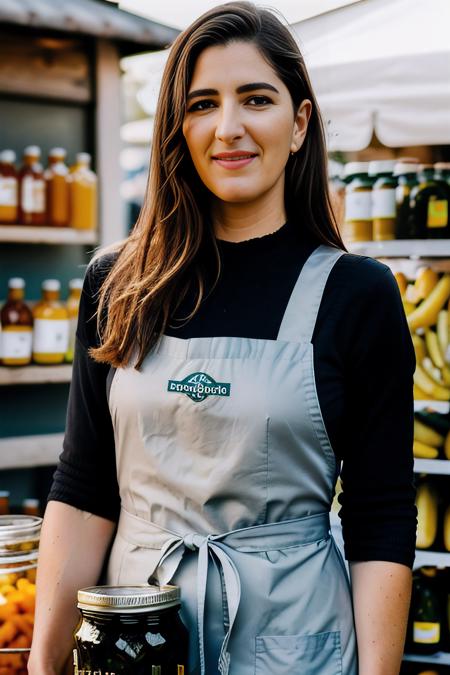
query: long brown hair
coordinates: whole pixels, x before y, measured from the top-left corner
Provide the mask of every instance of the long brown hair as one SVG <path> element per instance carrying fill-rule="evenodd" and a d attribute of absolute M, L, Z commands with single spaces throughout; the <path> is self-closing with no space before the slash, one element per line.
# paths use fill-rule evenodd
<path fill-rule="evenodd" d="M 155 119 L 151 162 L 145 201 L 133 231 L 120 247 L 118 257 L 101 288 L 99 298 L 98 323 L 101 345 L 90 352 L 95 360 L 119 367 L 129 364 L 132 358 L 136 368 L 140 368 L 144 359 L 165 329 L 172 314 L 177 309 L 194 280 L 198 287 L 197 302 L 190 316 L 196 312 L 204 296 L 204 277 L 200 261 L 206 250 L 217 259 L 217 270 L 220 263 L 217 247 L 208 212 L 208 191 L 199 178 L 191 160 L 182 132 L 187 96 L 197 58 L 205 48 L 238 40 L 250 42 L 257 47 L 289 90 L 295 112 L 304 99 L 310 99 L 313 105 L 307 133 L 300 151 L 289 158 L 286 166 L 285 187 L 285 206 L 288 219 L 298 222 L 299 227 L 309 229 L 319 242 L 345 250 L 333 214 L 328 191 L 326 146 L 321 118 L 302 55 L 292 35 L 273 13 L 247 2 L 230 2 L 206 12 L 177 37 L 171 49 L 163 75 Z"/>

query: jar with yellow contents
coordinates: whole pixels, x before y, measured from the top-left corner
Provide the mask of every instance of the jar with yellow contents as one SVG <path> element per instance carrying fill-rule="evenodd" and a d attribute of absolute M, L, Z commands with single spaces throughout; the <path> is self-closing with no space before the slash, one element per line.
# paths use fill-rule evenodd
<path fill-rule="evenodd" d="M 42 300 L 36 304 L 33 311 L 34 321 L 33 352 L 33 362 L 40 364 L 58 364 L 63 363 L 68 348 L 69 338 L 69 315 L 66 307 L 60 300 L 60 281 L 51 279 L 43 281 L 42 288 Z"/>
<path fill-rule="evenodd" d="M 42 519 L 37 517 L 20 515 L 0 515 L 0 673 L 11 675 L 27 675 L 27 662 L 33 634 L 35 603 L 35 582 L 39 542 Z"/>
<path fill-rule="evenodd" d="M 373 181 L 369 178 L 368 172 L 369 162 L 351 162 L 345 165 L 344 176 L 346 184 L 345 195 L 345 216 L 344 225 L 342 231 L 343 238 L 345 243 L 368 241 L 372 240 L 373 236 L 372 209 L 372 185 Z"/>

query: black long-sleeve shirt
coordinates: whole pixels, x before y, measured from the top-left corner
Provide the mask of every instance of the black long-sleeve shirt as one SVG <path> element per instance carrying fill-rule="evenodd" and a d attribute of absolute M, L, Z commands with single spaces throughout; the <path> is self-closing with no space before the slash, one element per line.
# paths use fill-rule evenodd
<path fill-rule="evenodd" d="M 316 383 L 324 421 L 336 456 L 342 463 L 343 491 L 339 498 L 346 557 L 351 561 L 382 560 L 397 562 L 412 566 L 414 556 L 416 517 L 414 502 L 412 443 L 413 425 L 412 377 L 416 361 L 396 282 L 388 267 L 370 258 L 343 254 L 331 272 L 324 291 L 313 336 Z M 238 243 L 218 241 L 222 270 L 217 284 L 192 319 L 185 321 L 193 307 L 194 291 L 187 296 L 170 323 L 166 334 L 182 338 L 228 336 L 276 340 L 285 308 L 304 262 L 318 244 L 295 224 L 289 222 L 274 234 Z M 88 354 L 88 347 L 98 344 L 95 315 L 98 289 L 114 261 L 114 255 L 102 257 L 88 269 L 81 300 L 72 383 L 70 392 L 64 448 L 49 497 L 112 520 L 118 518 L 120 499 L 116 475 L 114 437 L 107 399 L 108 366 L 94 362 Z"/>

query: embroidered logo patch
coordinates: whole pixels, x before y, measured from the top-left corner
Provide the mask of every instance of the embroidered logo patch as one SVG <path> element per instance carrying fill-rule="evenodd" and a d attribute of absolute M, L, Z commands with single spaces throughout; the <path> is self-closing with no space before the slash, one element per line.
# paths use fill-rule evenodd
<path fill-rule="evenodd" d="M 230 396 L 231 384 L 227 383 L 216 382 L 214 379 L 205 373 L 198 372 L 188 376 L 182 381 L 168 380 L 168 390 L 169 392 L 186 394 L 193 402 L 200 402 L 204 400 L 209 396 Z"/>

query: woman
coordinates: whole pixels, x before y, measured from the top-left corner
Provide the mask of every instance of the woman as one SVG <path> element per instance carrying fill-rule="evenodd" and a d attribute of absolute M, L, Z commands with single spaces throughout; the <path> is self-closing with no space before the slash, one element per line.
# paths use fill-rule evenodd
<path fill-rule="evenodd" d="M 273 14 L 242 1 L 217 7 L 201 17 L 176 39 L 165 69 L 157 112 L 147 200 L 132 235 L 114 252 L 98 258 L 88 269 L 83 295 L 64 449 L 51 493 L 42 535 L 35 637 L 30 662 L 31 675 L 59 674 L 70 650 L 77 588 L 97 583 L 111 542 L 106 573 L 108 583 L 174 582 L 182 587 L 184 619 L 191 633 L 190 674 L 277 675 L 396 675 L 399 671 L 409 601 L 415 530 L 414 491 L 412 485 L 412 378 L 415 359 L 396 284 L 388 268 L 374 260 L 347 255 L 334 223 L 327 192 L 325 143 L 318 109 L 303 61 L 293 38 Z M 329 512 L 340 461 L 343 465 L 342 521 L 353 591 L 329 530 Z"/>

